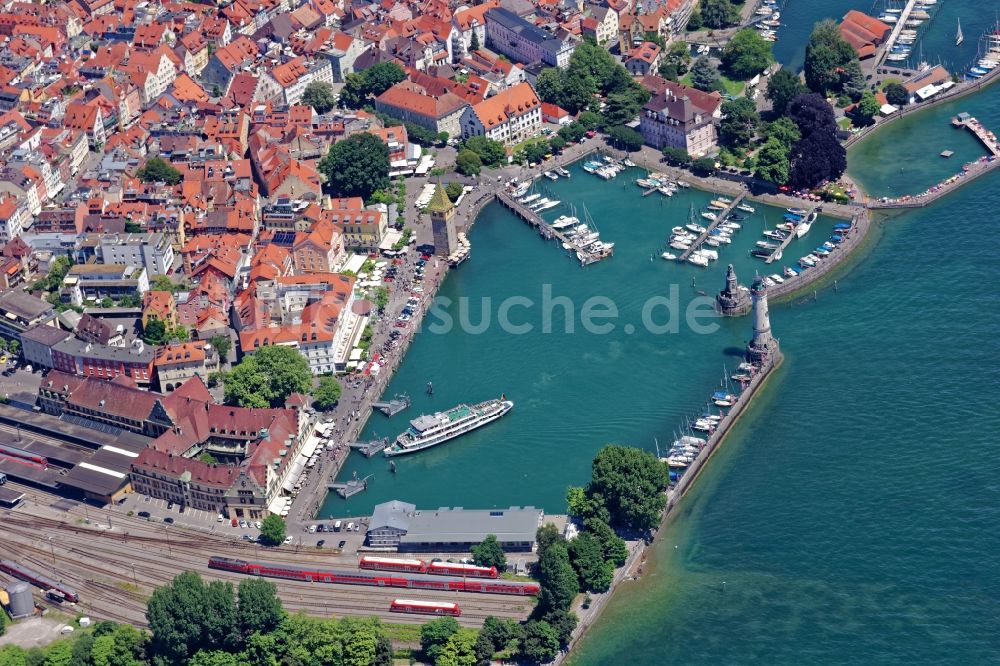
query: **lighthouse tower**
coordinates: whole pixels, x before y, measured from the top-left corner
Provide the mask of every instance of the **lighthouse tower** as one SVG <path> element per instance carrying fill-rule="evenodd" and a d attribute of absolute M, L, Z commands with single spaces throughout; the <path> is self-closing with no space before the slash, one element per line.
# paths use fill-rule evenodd
<path fill-rule="evenodd" d="M 754 280 L 750 289 L 753 313 L 753 337 L 747 348 L 747 354 L 751 361 L 760 362 L 765 360 L 778 349 L 778 341 L 771 335 L 767 298 L 767 289 L 762 277 L 758 275 Z"/>

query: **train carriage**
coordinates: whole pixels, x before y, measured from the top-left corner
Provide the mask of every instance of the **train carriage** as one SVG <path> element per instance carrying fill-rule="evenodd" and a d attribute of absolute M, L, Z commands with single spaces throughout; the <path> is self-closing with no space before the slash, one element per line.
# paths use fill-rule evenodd
<path fill-rule="evenodd" d="M 50 597 L 66 600 L 72 602 L 79 602 L 79 596 L 73 588 L 61 582 L 48 577 L 36 571 L 11 560 L 0 559 L 0 570 L 5 572 L 14 577 L 27 582 L 47 592 Z"/>
<path fill-rule="evenodd" d="M 486 578 L 498 578 L 499 574 L 496 567 L 484 567 L 471 564 L 447 562 L 431 562 L 427 567 L 427 573 L 441 575 Z"/>
<path fill-rule="evenodd" d="M 457 604 L 448 602 L 434 602 L 414 600 L 396 599 L 391 602 L 390 607 L 390 612 L 396 612 L 416 614 L 444 615 L 456 617 L 461 616 L 461 610 Z"/>
<path fill-rule="evenodd" d="M 445 576 L 414 573 L 383 572 L 370 570 L 331 570 L 245 561 L 224 557 L 214 556 L 209 559 L 209 567 L 243 574 L 313 582 L 446 591 L 461 591 L 528 596 L 539 594 L 540 588 L 536 582 L 508 581 L 500 579 L 450 578 Z"/>
<path fill-rule="evenodd" d="M 427 565 L 424 561 L 417 559 L 389 558 L 372 556 L 362 556 L 359 561 L 359 567 L 363 569 L 401 571 L 417 573 L 423 573 L 427 571 Z"/>

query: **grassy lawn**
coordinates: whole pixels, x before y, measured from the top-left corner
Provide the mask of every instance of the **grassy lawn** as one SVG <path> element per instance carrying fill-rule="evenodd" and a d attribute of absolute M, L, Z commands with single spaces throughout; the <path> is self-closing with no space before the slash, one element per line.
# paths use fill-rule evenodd
<path fill-rule="evenodd" d="M 732 96 L 738 96 L 743 90 L 745 86 L 744 82 L 730 79 L 724 75 L 720 75 L 721 82 L 724 89 L 724 94 Z M 688 86 L 692 86 L 691 74 L 690 72 L 680 79 L 680 83 Z"/>
<path fill-rule="evenodd" d="M 516 145 L 511 148 L 511 154 L 516 154 L 519 150 L 523 149 L 529 145 L 537 143 L 547 143 L 550 137 L 545 135 L 541 135 L 539 136 L 528 139 Z"/>
<path fill-rule="evenodd" d="M 851 128 L 852 124 L 851 120 L 846 117 L 841 117 L 837 122 L 839 127 L 844 130 L 848 130 Z"/>
<path fill-rule="evenodd" d="M 382 622 L 381 625 L 386 636 L 395 643 L 400 643 L 414 645 L 419 645 L 420 641 L 420 625 L 400 624 Z"/>

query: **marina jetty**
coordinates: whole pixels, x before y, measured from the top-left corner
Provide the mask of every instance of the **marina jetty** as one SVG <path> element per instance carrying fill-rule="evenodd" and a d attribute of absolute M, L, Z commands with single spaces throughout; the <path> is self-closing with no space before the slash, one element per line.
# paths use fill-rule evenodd
<path fill-rule="evenodd" d="M 566 248 L 573 252 L 582 265 L 587 265 L 601 260 L 611 254 L 591 251 L 590 247 L 581 240 L 579 236 L 571 235 L 555 228 L 541 217 L 539 213 L 522 203 L 510 192 L 502 190 L 496 193 L 496 198 L 499 203 L 510 210 L 530 225 L 538 230 L 541 236 L 547 240 L 556 239 Z"/>
<path fill-rule="evenodd" d="M 952 125 L 957 128 L 969 130 L 980 140 L 989 152 L 989 154 L 963 166 L 962 171 L 916 195 L 908 195 L 900 197 L 883 197 L 868 202 L 868 207 L 874 209 L 895 209 L 924 207 L 982 175 L 991 171 L 1000 165 L 1000 147 L 996 135 L 975 118 L 963 113 L 952 119 Z"/>
<path fill-rule="evenodd" d="M 677 259 L 678 263 L 687 261 L 691 254 L 701 248 L 705 241 L 720 224 L 727 220 L 730 214 L 740 205 L 747 194 L 746 190 L 742 190 L 736 194 L 735 198 L 730 201 L 725 209 L 716 214 L 715 218 L 707 228 L 698 237 Z"/>

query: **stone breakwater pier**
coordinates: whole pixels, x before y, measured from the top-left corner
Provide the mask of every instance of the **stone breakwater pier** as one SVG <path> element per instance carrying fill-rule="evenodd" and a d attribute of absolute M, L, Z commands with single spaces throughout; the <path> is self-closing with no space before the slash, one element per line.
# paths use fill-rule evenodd
<path fill-rule="evenodd" d="M 712 456 L 721 446 L 726 436 L 760 390 L 772 372 L 780 366 L 783 360 L 778 340 L 771 333 L 768 306 L 768 289 L 759 275 L 749 289 L 752 301 L 753 336 L 746 350 L 746 357 L 753 367 L 751 378 L 743 386 L 737 400 L 709 434 L 703 447 L 675 486 L 667 491 L 667 503 L 661 519 L 660 528 L 664 526 L 683 497 L 692 486 Z M 624 581 L 637 579 L 640 575 L 646 549 L 651 543 L 639 542 L 632 548 L 624 566 L 616 571 L 612 585 L 607 592 L 594 595 L 589 608 L 573 608 L 579 617 L 579 622 L 571 637 L 567 649 L 559 654 L 553 663 L 561 664 L 606 606 L 618 585 Z"/>

